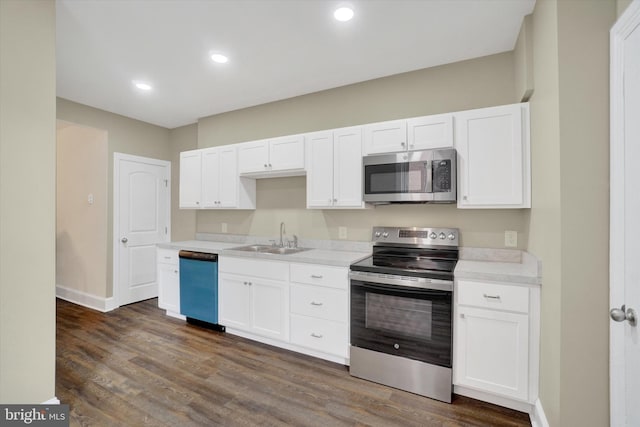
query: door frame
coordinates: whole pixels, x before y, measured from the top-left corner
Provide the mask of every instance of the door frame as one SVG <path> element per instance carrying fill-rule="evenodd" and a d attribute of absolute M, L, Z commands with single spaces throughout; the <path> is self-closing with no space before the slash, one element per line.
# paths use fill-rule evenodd
<path fill-rule="evenodd" d="M 113 264 L 112 279 L 113 309 L 120 307 L 119 283 L 120 261 L 119 257 L 120 227 L 119 215 L 120 207 L 120 193 L 119 189 L 120 171 L 120 161 L 128 161 L 153 165 L 167 168 L 167 182 L 168 194 L 166 204 L 167 226 L 168 229 L 164 241 L 167 242 L 171 240 L 171 162 L 169 161 L 127 154 L 114 152 L 113 175 L 113 215 L 112 254 Z"/>
<path fill-rule="evenodd" d="M 640 0 L 634 0 L 610 30 L 610 196 L 610 284 L 610 307 L 620 307 L 625 301 L 624 276 L 624 249 L 625 245 L 624 216 L 625 173 L 624 168 L 624 82 L 623 78 L 624 64 L 624 41 L 640 23 Z M 610 319 L 610 386 L 610 422 L 612 427 L 625 426 L 626 403 L 625 394 L 626 387 L 625 368 L 625 337 L 624 328 Z"/>

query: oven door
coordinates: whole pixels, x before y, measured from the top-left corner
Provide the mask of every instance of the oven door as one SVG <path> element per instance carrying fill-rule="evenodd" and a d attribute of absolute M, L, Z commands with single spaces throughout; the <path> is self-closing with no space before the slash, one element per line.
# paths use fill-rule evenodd
<path fill-rule="evenodd" d="M 408 202 L 429 201 L 433 199 L 432 192 L 432 165 L 430 152 L 415 152 L 413 153 L 403 153 L 384 155 L 368 156 L 363 159 L 363 169 L 364 201 L 373 203 L 392 202 Z"/>
<path fill-rule="evenodd" d="M 444 367 L 451 368 L 452 352 L 452 290 L 428 289 L 380 283 L 355 279 L 358 274 L 353 274 L 351 280 L 351 345 L 371 350 L 416 360 Z"/>

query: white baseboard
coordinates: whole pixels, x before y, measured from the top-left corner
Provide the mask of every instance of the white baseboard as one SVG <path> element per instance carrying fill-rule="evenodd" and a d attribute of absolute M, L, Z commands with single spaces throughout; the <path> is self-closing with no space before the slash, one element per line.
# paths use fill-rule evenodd
<path fill-rule="evenodd" d="M 530 419 L 533 427 L 549 427 L 549 424 L 543 409 L 540 399 L 537 399 L 534 406 L 533 410 L 530 414 Z"/>
<path fill-rule="evenodd" d="M 470 387 L 458 385 L 454 385 L 453 389 L 454 393 L 475 399 L 512 409 L 521 412 L 531 414 L 533 411 L 533 405 L 527 402 L 492 394 L 488 392 L 477 390 Z"/>
<path fill-rule="evenodd" d="M 44 405 L 59 405 L 60 403 L 59 399 L 58 398 L 54 396 L 54 397 L 42 403 Z"/>
<path fill-rule="evenodd" d="M 56 297 L 80 305 L 102 312 L 107 312 L 113 310 L 118 307 L 113 297 L 107 298 L 101 297 L 65 287 L 60 285 L 56 285 Z"/>

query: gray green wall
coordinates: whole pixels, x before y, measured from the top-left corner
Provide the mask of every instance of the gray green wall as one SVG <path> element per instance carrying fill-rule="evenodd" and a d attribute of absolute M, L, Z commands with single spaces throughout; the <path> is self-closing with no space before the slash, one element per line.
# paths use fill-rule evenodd
<path fill-rule="evenodd" d="M 532 208 L 528 213 L 529 235 L 528 250 L 543 261 L 540 396 L 541 402 L 551 426 L 604 426 L 609 424 L 608 295 L 609 125 L 609 31 L 616 18 L 616 0 L 538 0 L 533 15 L 533 83 L 535 88 L 531 99 L 533 187 Z"/>
<path fill-rule="evenodd" d="M 514 58 L 510 52 L 383 78 L 208 117 L 198 120 L 198 147 L 202 148 L 284 135 L 328 129 L 394 119 L 456 111 L 513 103 L 519 100 L 515 93 Z M 289 234 L 296 234 L 303 238 L 326 239 L 338 239 L 338 226 L 348 227 L 348 240 L 370 240 L 370 230 L 375 225 L 447 226 L 460 228 L 464 246 L 504 247 L 504 230 L 517 230 L 519 247 L 524 248 L 527 244 L 525 210 L 459 210 L 453 205 L 382 206 L 366 210 L 305 210 L 305 177 L 258 180 L 257 188 L 257 209 L 253 211 L 197 211 L 197 232 L 221 232 L 221 223 L 227 223 L 229 233 L 250 234 L 267 237 L 277 234 L 279 222 L 285 221 Z"/>
<path fill-rule="evenodd" d="M 1 0 L 0 5 L 0 313 L 0 403 L 41 403 L 55 397 L 55 193 L 56 70 L 55 61 L 55 1 L 33 1 Z"/>
<path fill-rule="evenodd" d="M 107 198 L 108 202 L 107 213 L 107 288 L 104 294 L 107 298 L 113 295 L 113 191 L 113 154 L 116 152 L 171 161 L 171 155 L 169 138 L 170 134 L 168 129 L 125 117 L 60 98 L 57 98 L 57 118 L 64 121 L 108 131 L 108 185 Z M 177 198 L 177 193 L 171 196 Z"/>

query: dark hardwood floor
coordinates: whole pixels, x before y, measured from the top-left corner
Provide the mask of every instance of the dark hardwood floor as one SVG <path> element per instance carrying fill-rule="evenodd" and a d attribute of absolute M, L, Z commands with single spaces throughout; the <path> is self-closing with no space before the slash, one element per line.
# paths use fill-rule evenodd
<path fill-rule="evenodd" d="M 222 333 L 199 328 L 166 316 L 157 307 L 157 300 L 153 299 L 121 308 L 109 313 L 101 313 L 61 300 L 57 301 L 57 336 L 56 393 L 61 402 L 70 405 L 71 426 L 244 426 L 259 425 L 324 426 L 529 426 L 528 415 L 456 395 L 452 405 L 351 377 L 347 367 Z"/>

